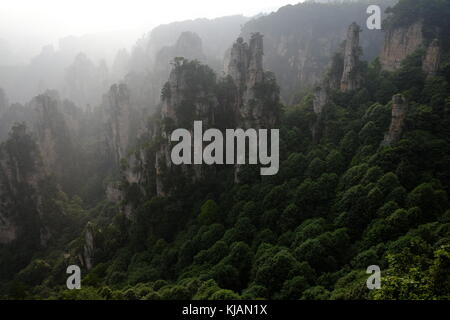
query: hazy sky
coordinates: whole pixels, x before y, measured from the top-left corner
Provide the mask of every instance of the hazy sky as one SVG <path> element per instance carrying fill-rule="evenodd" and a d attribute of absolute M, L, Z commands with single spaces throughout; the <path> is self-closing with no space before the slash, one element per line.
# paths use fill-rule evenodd
<path fill-rule="evenodd" d="M 271 12 L 287 4 L 295 4 L 305 0 L 161 0 L 157 1 L 151 0 L 0 0 L 0 64 L 10 65 L 27 63 L 30 58 L 38 54 L 44 45 L 51 44 L 58 48 L 58 40 L 69 35 L 80 36 L 87 34 L 101 34 L 103 40 L 109 40 L 114 46 L 130 48 L 140 36 L 160 24 L 190 19 L 203 18 L 213 18 L 230 15 L 239 14 L 250 16 L 263 12 Z"/>
<path fill-rule="evenodd" d="M 157 1 L 145 0 L 0 0 L 0 36 L 5 34 L 24 35 L 30 34 L 48 37 L 59 37 L 70 34 L 75 35 L 125 29 L 138 29 L 147 30 L 156 25 L 169 22 L 204 17 L 211 18 L 235 14 L 253 15 L 263 11 L 269 11 L 287 4 L 294 4 L 304 0 L 161 0 Z"/>

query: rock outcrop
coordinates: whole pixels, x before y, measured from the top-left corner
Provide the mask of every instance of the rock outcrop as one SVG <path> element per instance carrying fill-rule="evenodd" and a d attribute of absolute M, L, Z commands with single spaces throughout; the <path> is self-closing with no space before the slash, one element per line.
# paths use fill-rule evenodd
<path fill-rule="evenodd" d="M 278 91 L 272 91 L 272 96 L 268 97 L 270 101 L 264 101 L 263 96 L 266 98 L 264 90 L 268 89 L 265 87 L 271 80 L 267 78 L 263 68 L 263 36 L 259 33 L 253 33 L 251 37 L 249 45 L 240 38 L 234 43 L 230 53 L 230 60 L 227 73 L 233 80 L 237 88 L 237 96 L 235 110 L 235 120 L 238 127 L 247 128 L 271 128 L 277 120 L 275 111 L 278 103 Z M 271 108 L 266 108 L 272 104 Z"/>
<path fill-rule="evenodd" d="M 387 31 L 384 44 L 383 50 L 380 56 L 380 61 L 384 70 L 393 71 L 399 68 L 403 60 L 408 56 L 421 47 L 424 41 L 424 37 L 422 31 L 423 25 L 422 21 L 418 21 L 408 26 L 393 28 Z"/>
<path fill-rule="evenodd" d="M 26 234 L 28 238 L 35 239 L 37 243 L 36 245 L 47 241 L 47 233 L 39 223 L 42 213 L 39 207 L 40 202 L 40 196 L 37 191 L 39 183 L 43 178 L 43 170 L 38 149 L 27 132 L 25 125 L 16 125 L 11 132 L 10 140 L 0 145 L 0 243 L 9 243 Z M 25 220 L 38 222 L 35 225 L 29 226 Z M 34 231 L 33 235 L 30 234 Z"/>
<path fill-rule="evenodd" d="M 329 92 L 329 84 L 324 80 L 323 83 L 315 88 L 314 92 L 313 103 L 313 110 L 316 116 L 316 120 L 310 126 L 312 137 L 313 142 L 316 143 L 320 140 L 321 128 L 321 124 L 323 119 L 325 108 L 328 102 Z"/>
<path fill-rule="evenodd" d="M 130 94 L 126 84 L 113 84 L 104 98 L 104 110 L 106 126 L 106 138 L 108 146 L 112 153 L 117 167 L 120 163 L 120 161 L 125 155 L 130 142 L 130 119 L 131 113 Z"/>
<path fill-rule="evenodd" d="M 56 91 L 46 91 L 46 92 L 33 98 L 29 105 L 33 113 L 33 117 L 31 126 L 40 152 L 46 174 L 50 174 L 54 175 L 64 191 L 69 191 L 73 183 L 74 177 L 70 175 L 78 166 L 76 149 L 74 139 L 81 127 L 82 115 L 77 113 L 79 109 L 67 101 L 61 101 Z"/>
<path fill-rule="evenodd" d="M 120 189 L 120 184 L 117 182 L 110 182 L 106 187 L 106 192 L 105 190 L 106 198 L 107 200 L 113 203 L 118 203 L 123 200 L 122 193 Z"/>
<path fill-rule="evenodd" d="M 192 83 L 192 80 L 195 76 L 202 77 L 207 75 L 203 73 L 202 67 L 194 61 L 189 61 L 183 58 L 175 60 L 175 64 L 169 76 L 169 80 L 164 86 L 162 95 L 162 108 L 161 115 L 165 122 L 170 121 L 176 126 L 180 125 L 184 122 L 191 125 L 193 120 L 202 120 L 206 126 L 210 126 L 213 119 L 213 112 L 217 102 L 213 92 L 207 87 L 207 83 Z M 183 116 L 182 103 L 190 103 L 189 110 L 190 115 L 188 115 L 190 121 Z M 212 77 L 210 80 L 215 81 Z"/>
<path fill-rule="evenodd" d="M 75 132 L 80 129 L 80 116 L 77 112 L 78 108 L 69 102 L 60 100 L 56 91 L 48 91 L 43 94 L 36 96 L 23 110 L 27 112 L 27 125 L 23 123 L 13 125 L 9 133 L 9 137 L 4 143 L 0 144 L 0 243 L 9 243 L 17 239 L 18 246 L 24 245 L 30 248 L 47 247 L 52 240 L 57 238 L 61 229 L 68 220 L 61 205 L 54 205 L 53 201 L 63 200 L 65 196 L 59 192 L 59 186 L 66 192 L 78 177 L 72 176 L 78 159 L 72 143 Z"/>
<path fill-rule="evenodd" d="M 104 95 L 102 112 L 105 131 L 106 149 L 106 154 L 111 158 L 108 162 L 112 171 L 109 173 L 117 179 L 120 179 L 129 186 L 134 185 L 140 185 L 142 177 L 140 169 L 140 164 L 145 156 L 142 154 L 130 152 L 131 147 L 135 146 L 143 130 L 144 117 L 142 115 L 141 110 L 137 110 L 131 101 L 131 95 L 127 85 L 123 83 L 112 85 L 108 93 Z M 106 187 L 106 196 L 109 201 L 119 204 L 126 198 L 126 189 L 115 181 L 111 181 Z M 131 209 L 130 205 L 125 205 L 121 208 L 127 217 L 130 217 Z"/>
<path fill-rule="evenodd" d="M 324 109 L 325 106 L 328 101 L 328 94 L 326 84 L 321 85 L 323 86 L 319 86 L 314 90 L 313 105 L 313 110 L 316 115 L 319 115 L 323 113 Z"/>
<path fill-rule="evenodd" d="M 49 93 L 37 96 L 30 102 L 35 112 L 34 130 L 44 165 L 47 170 L 53 169 L 57 162 L 58 157 L 57 148 L 57 141 L 62 134 L 64 136 L 65 132 L 58 132 L 60 129 L 65 130 L 65 123 L 58 109 L 58 99 L 53 95 Z"/>
<path fill-rule="evenodd" d="M 0 116 L 8 107 L 8 103 L 6 95 L 3 89 L 1 87 L 0 90 Z"/>
<path fill-rule="evenodd" d="M 196 61 L 189 61 L 183 58 L 179 58 L 174 61 L 173 69 L 170 74 L 168 82 L 164 86 L 162 93 L 161 123 L 155 131 L 154 140 L 159 140 L 159 146 L 155 156 L 156 186 L 156 191 L 157 195 L 166 195 L 167 191 L 164 186 L 163 179 L 164 173 L 172 167 L 172 163 L 170 157 L 170 134 L 176 128 L 184 128 L 189 130 L 193 136 L 193 121 L 202 121 L 204 130 L 214 125 L 214 115 L 218 102 L 213 88 L 216 80 L 214 74 L 211 69 L 200 64 Z M 181 169 L 184 173 L 191 172 L 192 177 L 197 180 L 201 175 L 201 165 L 195 165 L 191 166 L 180 165 Z"/>
<path fill-rule="evenodd" d="M 440 44 L 438 39 L 434 39 L 430 44 L 427 49 L 422 64 L 422 69 L 427 75 L 431 76 L 435 75 L 439 68 L 441 60 L 441 51 Z"/>
<path fill-rule="evenodd" d="M 359 57 L 361 54 L 361 49 L 359 46 L 359 34 L 361 31 L 360 27 L 354 22 L 348 28 L 345 47 L 343 56 L 344 58 L 344 63 L 343 72 L 340 84 L 340 90 L 343 92 L 351 91 L 359 88 L 361 81 L 360 76 L 358 73 L 359 61 Z"/>
<path fill-rule="evenodd" d="M 13 241 L 17 238 L 17 227 L 13 221 L 2 212 L 0 212 L 0 244 L 5 244 L 9 243 Z"/>
<path fill-rule="evenodd" d="M 388 132 L 385 136 L 383 142 L 380 144 L 383 146 L 389 146 L 399 141 L 401 137 L 403 131 L 404 125 L 408 110 L 408 104 L 404 96 L 400 94 L 398 94 L 392 97 L 392 111 L 391 122 L 390 127 Z"/>
<path fill-rule="evenodd" d="M 263 57 L 264 53 L 263 44 L 263 36 L 259 33 L 253 33 L 248 44 L 240 37 L 233 45 L 230 53 L 230 57 L 227 74 L 231 77 L 237 89 L 236 103 L 233 109 L 235 126 L 244 129 L 252 128 L 256 129 L 263 128 L 273 128 L 278 121 L 279 89 L 275 82 L 275 79 L 265 72 L 263 68 Z M 235 183 L 239 182 L 238 174 L 242 165 L 235 165 Z"/>
<path fill-rule="evenodd" d="M 344 45 L 333 57 L 329 69 L 320 82 L 314 89 L 313 106 L 313 111 L 317 117 L 310 127 L 312 135 L 312 139 L 314 143 L 319 142 L 322 131 L 322 124 L 325 116 L 326 108 L 329 98 L 330 92 L 337 90 L 342 92 L 346 92 L 356 90 L 361 87 L 362 78 L 359 70 L 360 62 L 359 58 L 362 53 L 362 50 L 359 45 L 359 34 L 362 30 L 357 23 L 353 22 L 348 28 L 347 35 Z"/>
<path fill-rule="evenodd" d="M 85 231 L 84 240 L 85 240 L 81 257 L 81 262 L 84 267 L 88 270 L 89 270 L 93 267 L 94 261 L 94 228 L 92 223 L 88 223 Z"/>

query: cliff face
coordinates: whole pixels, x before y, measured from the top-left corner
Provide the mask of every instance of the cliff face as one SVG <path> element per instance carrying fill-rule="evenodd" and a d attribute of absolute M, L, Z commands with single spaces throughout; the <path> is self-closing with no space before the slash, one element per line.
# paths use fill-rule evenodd
<path fill-rule="evenodd" d="M 44 165 L 48 170 L 53 169 L 55 165 L 57 165 L 58 156 L 57 147 L 57 141 L 60 136 L 66 136 L 66 127 L 65 122 L 58 108 L 58 102 L 57 97 L 49 93 L 36 96 L 31 102 L 33 108 L 35 113 L 34 129 Z"/>
<path fill-rule="evenodd" d="M 157 195 L 165 195 L 167 191 L 162 180 L 166 170 L 170 170 L 172 166 L 170 155 L 170 135 L 173 130 L 177 128 L 184 128 L 189 130 L 193 136 L 193 121 L 202 121 L 204 130 L 214 125 L 214 114 L 218 104 L 214 89 L 216 79 L 212 71 L 208 68 L 201 65 L 197 62 L 183 59 L 176 59 L 168 81 L 164 86 L 162 93 L 161 125 L 156 129 L 154 138 L 160 141 L 158 149 L 155 154 L 156 188 Z M 188 172 L 192 169 L 193 179 L 201 177 L 201 165 L 188 166 L 182 165 L 181 168 L 184 173 Z"/>
<path fill-rule="evenodd" d="M 325 106 L 328 101 L 328 94 L 326 85 L 325 83 L 321 86 L 316 87 L 315 92 L 314 90 L 313 106 L 313 110 L 316 115 L 320 115 L 323 113 L 324 109 Z"/>
<path fill-rule="evenodd" d="M 228 67 L 228 74 L 232 79 L 237 88 L 236 104 L 234 110 L 236 123 L 238 127 L 247 128 L 269 128 L 273 126 L 277 120 L 275 110 L 278 103 L 278 92 L 273 90 L 267 90 L 270 85 L 270 80 L 266 75 L 263 68 L 263 36 L 258 33 L 253 33 L 249 44 L 245 43 L 241 37 L 234 43 L 230 53 L 230 61 Z M 272 102 L 272 108 L 269 107 Z M 265 95 L 269 92 L 269 96 Z M 269 101 L 265 100 L 267 97 Z"/>
<path fill-rule="evenodd" d="M 11 187 L 11 183 L 10 181 L 13 177 L 13 173 L 11 169 L 9 169 L 5 160 L 0 161 L 0 172 L 2 175 L 0 178 L 0 195 L 2 196 L 2 200 L 0 202 L 0 244 L 9 243 L 13 241 L 17 238 L 17 226 L 14 220 L 14 216 L 12 216 L 8 209 L 11 204 L 12 200 L 8 194 Z"/>
<path fill-rule="evenodd" d="M 3 89 L 1 87 L 0 90 L 0 117 L 4 110 L 5 111 L 8 107 L 8 103 L 6 95 Z"/>
<path fill-rule="evenodd" d="M 312 140 L 316 143 L 320 140 L 321 129 L 321 125 L 326 105 L 328 103 L 329 93 L 329 84 L 325 81 L 323 81 L 322 84 L 316 87 L 314 92 L 313 103 L 313 110 L 316 115 L 316 121 L 313 122 L 310 127 L 312 136 Z"/>
<path fill-rule="evenodd" d="M 128 145 L 129 147 L 130 123 L 130 116 L 131 112 L 130 95 L 129 91 L 126 85 L 122 84 L 118 85 L 114 84 L 106 95 L 104 101 L 106 129 L 106 138 L 108 146 L 114 157 L 116 165 L 119 165 L 120 161 L 125 155 Z"/>
<path fill-rule="evenodd" d="M 207 125 L 211 124 L 214 109 L 217 104 L 217 100 L 214 95 L 213 88 L 214 83 L 211 83 L 211 88 L 204 81 L 195 83 L 192 82 L 193 78 L 207 76 L 203 71 L 201 66 L 183 59 L 175 61 L 175 65 L 170 74 L 168 82 L 165 85 L 163 91 L 161 117 L 166 120 L 170 120 L 177 127 L 184 124 L 192 126 L 192 120 L 202 120 Z M 215 81 L 214 76 L 209 79 Z M 186 104 L 185 108 L 182 104 Z"/>
<path fill-rule="evenodd" d="M 0 244 L 5 244 L 9 243 L 13 241 L 17 238 L 17 228 L 13 221 L 7 217 L 5 213 L 1 212 L 0 213 Z"/>
<path fill-rule="evenodd" d="M 74 179 L 71 174 L 78 166 L 78 156 L 75 146 L 75 139 L 81 127 L 82 117 L 78 112 L 78 108 L 66 101 L 61 101 L 56 91 L 48 91 L 43 94 L 36 96 L 29 104 L 33 114 L 31 127 L 37 143 L 46 174 L 51 174 L 55 176 L 58 182 L 65 191 L 69 191 L 73 183 Z"/>
<path fill-rule="evenodd" d="M 361 31 L 360 27 L 356 23 L 352 23 L 349 27 L 347 32 L 346 43 L 344 51 L 344 67 L 342 76 L 340 86 L 341 91 L 345 92 L 354 90 L 359 88 L 361 80 L 359 75 L 358 75 L 359 57 L 361 53 L 361 50 L 359 46 L 359 34 Z"/>
<path fill-rule="evenodd" d="M 10 163 L 4 153 L 5 152 L 4 148 L 0 148 L 0 194 L 1 198 L 0 203 L 0 244 L 10 243 L 17 238 L 18 224 L 14 221 L 14 217 L 11 213 L 10 210 L 13 200 L 13 196 L 17 196 L 17 190 L 14 183 L 22 174 L 19 171 L 17 174 L 17 168 L 11 168 Z"/>
<path fill-rule="evenodd" d="M 441 50 L 439 41 L 435 38 L 430 44 L 427 49 L 426 53 L 423 60 L 422 67 L 423 71 L 427 74 L 431 76 L 435 75 L 439 68 L 441 59 Z"/>
<path fill-rule="evenodd" d="M 232 78 L 237 90 L 235 104 L 232 109 L 234 114 L 235 127 L 246 129 L 251 128 L 257 129 L 262 128 L 273 128 L 278 120 L 279 89 L 272 75 L 264 72 L 263 65 L 263 57 L 264 53 L 263 44 L 263 36 L 259 33 L 252 33 L 249 44 L 245 43 L 242 38 L 238 38 L 236 42 L 234 43 L 230 53 L 230 59 L 228 67 L 228 75 Z M 239 182 L 240 165 L 235 165 L 235 183 Z"/>
<path fill-rule="evenodd" d="M 400 94 L 396 94 L 392 99 L 392 111 L 391 122 L 389 130 L 387 134 L 386 134 L 382 143 L 382 146 L 389 146 L 399 141 L 401 137 L 403 130 L 404 124 L 407 114 L 408 108 L 408 104 L 404 96 Z"/>
<path fill-rule="evenodd" d="M 380 58 L 383 69 L 390 71 L 398 69 L 404 59 L 422 46 L 424 39 L 422 31 L 423 25 L 422 21 L 418 21 L 406 27 L 393 28 L 387 31 L 385 38 L 384 46 Z"/>
<path fill-rule="evenodd" d="M 344 47 L 336 53 L 332 59 L 330 68 L 323 78 L 314 90 L 313 105 L 313 110 L 316 115 L 316 119 L 311 125 L 311 129 L 313 141 L 317 143 L 320 139 L 322 128 L 322 123 L 326 110 L 326 106 L 329 100 L 330 91 L 338 90 L 342 92 L 346 92 L 356 90 L 361 87 L 361 75 L 359 70 L 360 62 L 359 58 L 362 53 L 359 44 L 359 36 L 361 29 L 359 25 L 354 22 L 348 28 L 347 35 Z"/>
<path fill-rule="evenodd" d="M 228 67 L 228 75 L 230 75 L 234 81 L 235 84 L 240 88 L 245 86 L 246 76 L 247 71 L 249 63 L 248 61 L 249 57 L 249 49 L 248 44 L 243 41 L 243 38 L 238 38 L 236 42 L 234 43 L 230 52 L 230 56 L 228 62 L 227 69 Z"/>
<path fill-rule="evenodd" d="M 88 222 L 85 232 L 85 242 L 83 248 L 82 254 L 80 257 L 81 262 L 83 266 L 85 266 L 87 270 L 91 269 L 94 263 L 94 228 L 92 224 Z"/>
<path fill-rule="evenodd" d="M 393 71 L 398 69 L 405 58 L 413 53 L 417 50 L 422 48 L 426 51 L 422 61 L 422 70 L 429 76 L 435 75 L 440 66 L 441 56 L 441 48 L 440 41 L 437 39 L 426 41 L 423 31 L 423 24 L 422 20 L 419 20 L 409 25 L 410 26 L 392 28 L 387 31 L 383 50 L 380 56 L 380 61 L 384 70 Z M 439 34 L 435 35 L 439 38 Z M 427 47 L 426 43 L 429 43 Z"/>
<path fill-rule="evenodd" d="M 46 233 L 38 224 L 34 225 L 33 222 L 39 221 L 41 214 L 39 206 L 40 201 L 40 197 L 37 192 L 39 183 L 42 179 L 43 170 L 38 149 L 36 145 L 32 142 L 31 137 L 26 131 L 25 126 L 20 125 L 13 128 L 10 139 L 6 142 L 0 145 L 0 243 L 9 243 L 25 235 L 30 237 L 35 236 L 34 240 L 39 244 L 45 242 Z"/>

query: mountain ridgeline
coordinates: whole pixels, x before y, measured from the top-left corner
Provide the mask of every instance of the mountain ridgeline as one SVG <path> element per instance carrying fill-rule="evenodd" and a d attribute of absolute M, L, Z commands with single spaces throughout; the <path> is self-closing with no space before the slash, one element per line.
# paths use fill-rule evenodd
<path fill-rule="evenodd" d="M 51 89 L 39 94 L 26 104 L 10 103 L 5 90 L 0 90 L 0 229 L 0 297 L 7 299 L 123 299 L 128 300 L 193 299 L 450 299 L 450 129 L 450 1 L 433 0 L 378 1 L 383 10 L 383 30 L 368 30 L 365 25 L 367 2 L 305 3 L 284 7 L 269 15 L 248 19 L 239 16 L 213 20 L 199 20 L 161 26 L 139 41 L 131 54 L 121 53 L 125 65 L 120 81 L 103 91 L 98 103 L 87 106 Z M 171 133 L 179 127 L 194 132 L 194 121 L 202 121 L 203 129 L 215 128 L 223 132 L 228 128 L 280 129 L 279 172 L 272 176 L 261 176 L 256 165 L 174 165 L 171 160 Z M 81 290 L 66 289 L 66 267 L 78 264 L 82 270 Z M 368 290 L 366 269 L 373 264 L 382 270 L 382 289 Z M 224 35 L 219 47 L 214 32 Z"/>

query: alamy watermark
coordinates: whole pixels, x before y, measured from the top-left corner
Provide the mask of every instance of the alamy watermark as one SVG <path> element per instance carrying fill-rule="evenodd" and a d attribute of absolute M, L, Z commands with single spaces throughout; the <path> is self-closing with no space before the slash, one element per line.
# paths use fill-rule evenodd
<path fill-rule="evenodd" d="M 366 21 L 366 25 L 369 30 L 380 30 L 381 28 L 381 8 L 377 5 L 371 5 L 367 8 L 366 13 L 370 15 Z"/>
<path fill-rule="evenodd" d="M 71 275 L 67 278 L 66 285 L 69 290 L 77 289 L 81 289 L 81 270 L 79 266 L 75 265 L 71 265 L 67 267 L 66 273 Z"/>
<path fill-rule="evenodd" d="M 372 265 L 367 268 L 366 273 L 371 274 L 367 280 L 366 283 L 368 289 L 371 290 L 376 289 L 380 289 L 381 287 L 381 270 L 379 266 L 377 265 Z"/>
<path fill-rule="evenodd" d="M 180 128 L 173 131 L 171 135 L 171 141 L 179 142 L 172 148 L 171 155 L 171 160 L 175 165 L 186 164 L 205 164 L 209 165 L 216 164 L 245 164 L 248 157 L 248 164 L 260 164 L 266 167 L 260 169 L 260 175 L 274 175 L 278 173 L 279 167 L 279 129 L 270 129 L 270 155 L 268 152 L 269 145 L 268 140 L 268 129 L 248 129 L 244 131 L 243 129 L 225 129 L 225 139 L 221 130 L 212 128 L 206 130 L 203 134 L 202 121 L 194 121 L 193 139 L 189 130 Z M 203 142 L 210 142 L 204 148 L 203 147 Z"/>

